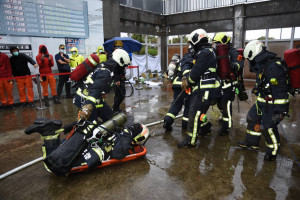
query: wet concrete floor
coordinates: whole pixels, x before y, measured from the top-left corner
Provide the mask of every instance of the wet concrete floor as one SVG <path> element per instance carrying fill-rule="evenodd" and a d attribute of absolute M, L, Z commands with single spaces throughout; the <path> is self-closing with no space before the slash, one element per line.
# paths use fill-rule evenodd
<path fill-rule="evenodd" d="M 177 142 L 182 140 L 186 134 L 181 129 L 181 119 L 176 119 L 171 132 L 165 132 L 161 124 L 150 127 L 152 136 L 145 145 L 148 151 L 144 158 L 92 171 L 92 172 L 65 177 L 58 177 L 46 171 L 42 162 L 35 164 L 0 181 L 0 199 L 6 200 L 25 199 L 85 199 L 207 199 L 300 199 L 300 169 L 297 165 L 290 150 L 289 144 L 295 153 L 297 158 L 300 159 L 300 108 L 300 96 L 291 98 L 290 117 L 281 123 L 285 134 L 284 138 L 282 128 L 278 127 L 281 134 L 281 148 L 277 160 L 273 162 L 264 162 L 264 138 L 261 139 L 259 152 L 240 149 L 236 146 L 237 142 L 243 140 L 246 132 L 246 114 L 253 102 L 240 102 L 240 113 L 238 108 L 236 100 L 233 105 L 234 124 L 229 136 L 218 136 L 220 113 L 215 105 L 209 109 L 208 115 L 213 124 L 211 136 L 199 138 L 196 148 L 189 148 L 181 149 L 177 148 Z M 77 110 L 70 99 L 62 99 L 62 105 L 54 105 L 50 102 L 50 108 L 40 111 L 30 108 L 18 108 L 13 110 L 0 112 L 1 123 L 0 138 L 0 175 L 12 169 L 42 156 L 41 149 L 42 142 L 38 134 L 24 135 L 24 129 L 33 123 L 34 119 L 42 116 L 61 119 L 66 124 L 74 121 L 77 115 Z M 138 122 L 145 124 L 157 121 L 162 119 L 173 99 L 173 93 L 166 90 L 166 86 L 158 87 L 149 87 L 144 85 L 144 90 L 135 90 L 133 97 L 126 98 L 122 108 L 127 112 L 129 123 Z M 111 105 L 113 95 L 109 94 L 106 101 Z M 129 88 L 126 93 L 130 93 Z"/>

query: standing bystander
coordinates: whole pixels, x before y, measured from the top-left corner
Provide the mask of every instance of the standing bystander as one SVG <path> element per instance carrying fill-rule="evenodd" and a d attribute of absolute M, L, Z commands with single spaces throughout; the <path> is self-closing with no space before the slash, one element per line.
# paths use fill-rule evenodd
<path fill-rule="evenodd" d="M 28 62 L 30 63 L 36 68 L 38 67 L 37 63 L 30 57 L 27 55 L 23 53 L 19 53 L 19 49 L 15 46 L 10 48 L 10 51 L 12 55 L 10 58 L 10 61 L 12 69 L 12 73 L 14 77 L 27 76 L 25 77 L 16 79 L 17 88 L 18 88 L 21 106 L 21 107 L 25 107 L 27 104 L 26 93 L 27 89 L 28 104 L 30 107 L 34 107 L 34 96 L 32 80 L 31 74 L 30 70 L 28 66 Z"/>
<path fill-rule="evenodd" d="M 56 54 L 55 57 L 56 62 L 58 67 L 59 73 L 63 73 L 70 72 L 70 64 L 69 66 L 70 60 L 68 55 L 64 53 L 65 49 L 65 45 L 61 44 L 60 46 L 59 44 L 59 53 Z M 60 104 L 60 100 L 63 86 L 65 85 L 66 94 L 66 98 L 72 98 L 71 95 L 70 91 L 71 87 L 71 84 L 69 80 L 70 75 L 60 75 L 57 89 L 57 98 Z"/>

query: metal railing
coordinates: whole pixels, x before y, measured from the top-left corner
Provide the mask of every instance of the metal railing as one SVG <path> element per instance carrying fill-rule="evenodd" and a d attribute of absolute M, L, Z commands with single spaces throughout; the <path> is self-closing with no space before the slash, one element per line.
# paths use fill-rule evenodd
<path fill-rule="evenodd" d="M 272 1 L 270 0 L 119 0 L 119 4 L 123 5 L 140 9 L 160 14 L 168 15 L 171 14 L 201 10 L 216 8 L 223 7 L 231 6 L 239 4 L 250 3 L 260 2 L 267 1 Z"/>

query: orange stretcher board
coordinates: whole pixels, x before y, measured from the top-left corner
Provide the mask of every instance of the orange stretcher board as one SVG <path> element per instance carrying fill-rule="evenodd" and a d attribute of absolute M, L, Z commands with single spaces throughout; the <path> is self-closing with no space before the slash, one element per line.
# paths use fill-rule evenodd
<path fill-rule="evenodd" d="M 147 150 L 144 146 L 136 145 L 138 146 L 134 146 L 134 153 L 130 148 L 129 152 L 131 153 L 124 158 L 120 160 L 115 159 L 111 159 L 103 161 L 101 162 L 103 163 L 95 168 L 100 168 L 105 167 L 111 165 L 117 164 L 125 162 L 132 160 L 134 160 L 144 156 L 147 152 Z M 69 174 L 73 174 L 83 172 L 88 170 L 88 166 L 87 165 L 83 165 L 78 167 L 74 167 L 70 170 Z"/>

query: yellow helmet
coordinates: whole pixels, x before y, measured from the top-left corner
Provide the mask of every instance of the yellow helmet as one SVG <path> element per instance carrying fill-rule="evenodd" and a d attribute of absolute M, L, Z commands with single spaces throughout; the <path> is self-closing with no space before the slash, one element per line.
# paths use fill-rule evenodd
<path fill-rule="evenodd" d="M 116 40 L 114 43 L 114 47 L 122 47 L 123 49 L 123 42 L 120 40 Z"/>
<path fill-rule="evenodd" d="M 74 51 L 78 52 L 78 49 L 76 47 L 72 47 L 71 50 L 71 52 L 75 52 Z"/>
<path fill-rule="evenodd" d="M 217 32 L 213 39 L 213 42 L 219 42 L 223 44 L 225 44 L 229 43 L 229 42 L 231 38 L 228 36 L 227 35 L 225 32 L 219 32 L 218 34 Z"/>

